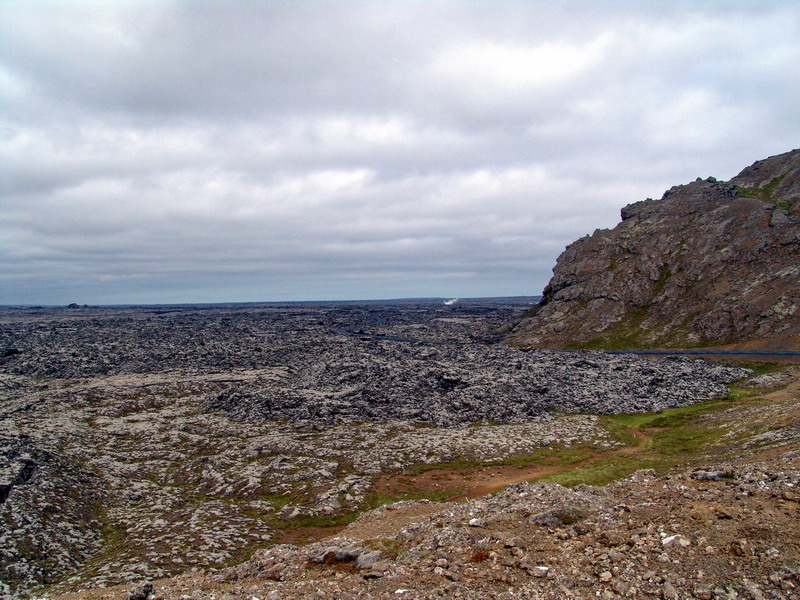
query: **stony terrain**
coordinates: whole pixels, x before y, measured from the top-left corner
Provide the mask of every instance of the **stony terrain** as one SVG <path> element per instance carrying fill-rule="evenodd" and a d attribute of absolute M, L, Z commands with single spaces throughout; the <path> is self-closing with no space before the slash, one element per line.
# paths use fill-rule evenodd
<path fill-rule="evenodd" d="M 504 464 L 499 483 L 524 480 L 527 470 L 516 476 L 508 471 L 571 448 L 585 456 L 617 451 L 621 443 L 591 413 L 615 413 L 681 407 L 726 393 L 726 384 L 751 372 L 678 357 L 657 360 L 597 353 L 561 353 L 515 350 L 496 343 L 495 328 L 526 307 L 522 304 L 463 302 L 449 306 L 430 302 L 399 305 L 316 305 L 134 308 L 6 309 L 0 315 L 0 543 L 0 597 L 18 595 L 45 585 L 63 591 L 164 577 L 201 568 L 215 570 L 236 565 L 257 550 L 300 535 L 318 537 L 322 526 L 344 525 L 362 509 L 417 493 L 402 487 L 420 465 L 443 472 L 451 464 Z M 463 476 L 458 488 L 437 481 L 415 497 L 456 498 L 486 489 Z"/>
<path fill-rule="evenodd" d="M 693 459 L 701 461 L 696 467 L 663 475 L 647 469 L 603 487 L 516 483 L 497 494 L 462 503 L 400 502 L 364 514 L 337 535 L 306 546 L 280 545 L 260 551 L 243 564 L 225 570 L 71 595 L 63 599 L 120 600 L 131 598 L 214 600 L 340 599 L 478 599 L 644 598 L 720 600 L 800 599 L 800 396 L 797 369 L 788 387 L 753 401 L 730 404 L 726 411 L 705 413 L 703 428 L 720 431 L 721 438 Z M 657 441 L 658 429 L 641 429 L 644 440 Z M 768 435 L 754 431 L 766 425 Z M 646 455 L 647 443 L 639 449 Z"/>
<path fill-rule="evenodd" d="M 249 420 L 306 420 L 329 425 L 339 420 L 376 422 L 402 420 L 429 422 L 442 426 L 464 425 L 479 420 L 520 423 L 549 415 L 551 411 L 606 413 L 648 411 L 686 404 L 725 393 L 725 386 L 743 373 L 676 356 L 656 363 L 629 355 L 611 356 L 599 353 L 565 354 L 550 352 L 521 352 L 498 345 L 442 345 L 411 348 L 399 343 L 382 341 L 374 344 L 354 344 L 348 339 L 326 347 L 321 344 L 307 355 L 307 365 L 293 368 L 285 379 L 269 387 L 259 381 L 226 389 L 207 404 L 209 409 L 224 410 L 234 417 Z"/>
<path fill-rule="evenodd" d="M 754 163 L 727 183 L 710 178 L 671 188 L 658 200 L 638 202 L 622 208 L 622 222 L 612 230 L 599 230 L 571 244 L 559 258 L 543 298 L 510 332 L 509 341 L 518 346 L 602 348 L 679 348 L 734 345 L 747 348 L 800 349 L 800 149 Z"/>

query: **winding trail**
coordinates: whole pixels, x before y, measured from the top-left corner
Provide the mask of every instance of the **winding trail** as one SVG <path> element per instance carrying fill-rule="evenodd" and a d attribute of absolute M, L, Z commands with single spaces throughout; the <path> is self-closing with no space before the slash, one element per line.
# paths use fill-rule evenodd
<path fill-rule="evenodd" d="M 541 464 L 552 457 L 546 456 L 535 463 L 521 467 L 510 465 L 486 465 L 457 469 L 434 469 L 418 474 L 398 473 L 378 478 L 372 489 L 380 493 L 401 497 L 407 495 L 419 497 L 420 495 L 439 496 L 446 502 L 459 502 L 488 495 L 501 490 L 509 485 L 526 481 L 535 481 L 547 476 L 579 469 L 608 458 L 642 456 L 656 452 L 654 436 L 663 428 L 636 426 L 626 426 L 625 431 L 631 438 L 631 443 L 621 448 L 596 452 L 581 460 L 561 465 Z M 385 512 L 377 517 L 372 516 L 362 517 L 345 527 L 310 529 L 294 532 L 287 540 L 292 542 L 317 540 L 339 534 L 351 537 L 365 539 L 389 534 L 443 509 L 443 503 L 425 500 L 403 502 L 385 507 Z M 780 405 L 789 402 L 796 402 L 800 395 L 800 377 L 795 377 L 791 384 L 762 396 Z M 790 407 L 782 418 L 788 426 L 797 421 L 800 412 Z M 764 456 L 786 450 L 779 447 L 770 449 Z M 732 408 L 740 403 L 730 403 Z M 558 454 L 554 453 L 552 458 L 557 458 Z"/>

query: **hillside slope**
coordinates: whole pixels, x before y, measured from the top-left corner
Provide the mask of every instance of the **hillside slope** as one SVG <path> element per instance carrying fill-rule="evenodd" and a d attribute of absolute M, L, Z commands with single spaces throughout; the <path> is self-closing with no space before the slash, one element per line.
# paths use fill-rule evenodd
<path fill-rule="evenodd" d="M 800 587 L 800 449 L 800 380 L 796 370 L 760 376 L 745 384 L 753 395 L 714 401 L 693 408 L 605 421 L 623 425 L 630 445 L 563 474 L 555 480 L 572 485 L 600 474 L 629 476 L 604 486 L 578 485 L 569 489 L 552 481 L 513 484 L 498 493 L 463 502 L 399 502 L 365 513 L 346 527 L 310 545 L 280 544 L 255 552 L 249 560 L 227 569 L 183 574 L 178 577 L 55 596 L 54 600 L 181 600 L 388 599 L 535 600 L 647 598 L 721 600 L 797 600 Z M 470 469 L 470 477 L 485 478 L 491 469 Z"/>
<path fill-rule="evenodd" d="M 750 348 L 798 348 L 800 344 L 800 150 L 793 151 L 756 162 L 727 183 L 710 178 L 671 188 L 658 200 L 649 199 L 626 206 L 621 210 L 622 222 L 612 230 L 600 230 L 571 244 L 560 256 L 541 302 L 525 314 L 508 336 L 509 343 L 520 346 L 618 348 L 735 346 Z"/>

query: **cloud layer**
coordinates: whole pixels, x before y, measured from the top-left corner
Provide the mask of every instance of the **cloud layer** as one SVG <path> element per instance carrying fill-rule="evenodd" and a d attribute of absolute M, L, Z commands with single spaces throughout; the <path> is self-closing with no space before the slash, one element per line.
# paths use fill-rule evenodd
<path fill-rule="evenodd" d="M 9 0 L 0 4 L 0 303 L 257 301 L 266 300 L 539 294 L 561 249 L 575 238 L 618 222 L 618 208 L 699 176 L 728 178 L 753 161 L 800 146 L 800 6 L 795 2 L 403 2 L 201 1 L 37 2 Z"/>

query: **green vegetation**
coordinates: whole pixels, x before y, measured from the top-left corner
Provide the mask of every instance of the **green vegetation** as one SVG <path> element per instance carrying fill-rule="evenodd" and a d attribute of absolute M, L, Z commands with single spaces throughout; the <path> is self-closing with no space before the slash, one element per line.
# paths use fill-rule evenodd
<path fill-rule="evenodd" d="M 787 210 L 791 209 L 791 203 L 787 200 L 778 199 L 773 197 L 773 193 L 777 187 L 786 176 L 786 174 L 774 178 L 767 184 L 760 188 L 750 188 L 742 186 L 736 186 L 737 195 L 754 198 L 773 203 L 777 207 Z"/>
<path fill-rule="evenodd" d="M 247 548 L 248 555 L 236 557 L 240 561 L 246 559 L 256 549 L 269 546 L 281 540 L 283 536 L 292 535 L 292 543 L 299 544 L 313 542 L 321 536 L 319 529 L 332 529 L 331 533 L 355 521 L 362 512 L 368 511 L 384 505 L 406 500 L 430 500 L 436 502 L 442 502 L 462 492 L 451 489 L 421 491 L 410 488 L 396 495 L 383 493 L 373 490 L 368 493 L 364 503 L 357 510 L 349 510 L 326 515 L 312 515 L 302 514 L 288 520 L 278 517 L 274 513 L 262 518 L 272 528 L 277 532 L 277 536 L 274 540 L 257 546 Z M 277 504 L 280 498 L 280 504 L 284 505 L 289 502 L 289 497 L 279 497 L 269 501 Z"/>
<path fill-rule="evenodd" d="M 242 514 L 250 518 L 261 520 L 267 520 L 262 510 L 249 506 L 251 502 L 256 501 L 269 502 L 276 512 L 288 505 L 292 500 L 292 495 L 263 493 L 252 497 L 231 499 L 229 503 L 237 506 Z"/>
<path fill-rule="evenodd" d="M 125 544 L 127 540 L 126 530 L 122 527 L 116 524 L 109 516 L 109 508 L 103 501 L 99 500 L 92 505 L 92 511 L 98 524 L 102 539 L 102 543 L 100 551 L 89 559 L 86 564 L 89 570 L 101 565 L 111 557 L 118 553 Z"/>
<path fill-rule="evenodd" d="M 451 489 L 428 491 L 415 490 L 415 476 L 432 471 L 457 471 L 464 479 L 479 478 L 480 469 L 502 466 L 525 468 L 533 466 L 558 467 L 558 472 L 536 479 L 571 486 L 579 484 L 603 485 L 627 476 L 638 470 L 651 468 L 661 472 L 706 460 L 714 453 L 714 458 L 724 455 L 726 444 L 739 441 L 730 437 L 730 424 L 724 415 L 729 409 L 745 404 L 758 403 L 764 391 L 731 386 L 727 394 L 718 398 L 688 406 L 673 408 L 653 413 L 640 413 L 600 416 L 600 425 L 610 433 L 611 439 L 619 444 L 613 451 L 590 444 L 564 448 L 543 448 L 533 453 L 489 461 L 470 460 L 461 458 L 441 463 L 415 465 L 406 470 L 408 488 L 399 495 L 389 495 L 373 491 L 368 498 L 366 509 L 401 500 L 426 498 L 435 501 L 444 500 L 456 493 Z M 751 362 L 744 365 L 759 373 L 769 372 L 786 367 L 777 363 Z M 761 430 L 750 428 L 746 435 L 758 434 Z"/>
<path fill-rule="evenodd" d="M 723 343 L 718 340 L 698 342 L 690 339 L 691 323 L 697 315 L 688 315 L 679 326 L 671 325 L 669 334 L 653 337 L 647 335 L 668 325 L 663 322 L 650 323 L 648 327 L 643 327 L 643 323 L 649 317 L 649 306 L 632 308 L 627 314 L 625 318 L 613 324 L 601 334 L 587 342 L 567 344 L 565 349 L 610 350 L 620 350 L 662 348 L 667 349 L 700 348 L 709 347 Z"/>
<path fill-rule="evenodd" d="M 759 395 L 759 391 L 751 388 L 741 388 L 733 386 L 729 386 L 729 392 L 719 401 L 725 401 L 734 402 L 745 399 L 754 397 Z"/>
<path fill-rule="evenodd" d="M 787 365 L 785 363 L 773 362 L 749 361 L 726 360 L 721 363 L 738 367 L 745 368 L 752 370 L 756 375 L 760 375 L 786 369 Z"/>
<path fill-rule="evenodd" d="M 613 324 L 599 336 L 585 343 L 568 344 L 566 349 L 588 349 L 592 350 L 607 349 L 627 349 L 644 347 L 649 345 L 643 338 L 645 330 L 641 327 L 648 315 L 648 307 L 638 307 L 630 310 L 624 319 Z"/>
<path fill-rule="evenodd" d="M 545 477 L 542 481 L 557 482 L 570 487 L 584 482 L 593 485 L 603 485 L 626 476 L 638 470 L 651 468 L 660 471 L 681 466 L 705 456 L 709 449 L 720 442 L 728 430 L 721 425 L 714 424 L 703 418 L 739 403 L 753 401 L 759 391 L 732 387 L 727 396 L 688 406 L 669 409 L 655 413 L 642 413 L 619 415 L 609 415 L 602 417 L 602 425 L 611 433 L 613 438 L 627 447 L 621 451 L 609 453 L 578 468 Z"/>

